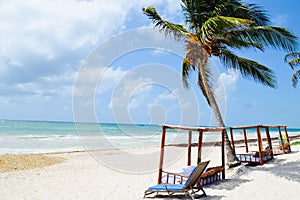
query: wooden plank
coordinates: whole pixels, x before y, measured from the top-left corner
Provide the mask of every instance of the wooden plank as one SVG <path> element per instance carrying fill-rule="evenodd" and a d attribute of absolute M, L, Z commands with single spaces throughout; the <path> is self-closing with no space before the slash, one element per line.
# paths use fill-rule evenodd
<path fill-rule="evenodd" d="M 196 127 L 182 126 L 166 125 L 165 124 L 161 126 L 165 127 L 169 129 L 178 130 L 194 131 L 198 131 L 203 130 L 205 132 L 220 132 L 224 129 L 226 128 L 220 127 L 215 127 L 217 128 L 210 127 L 212 128 L 204 127 Z"/>
<path fill-rule="evenodd" d="M 281 132 L 281 128 L 282 127 L 278 126 L 278 131 L 280 138 L 282 149 L 283 154 L 285 154 L 284 142 L 282 136 Z"/>
<path fill-rule="evenodd" d="M 290 142 L 288 134 L 287 128 L 285 125 L 284 128 L 287 140 L 288 144 L 289 152 L 291 152 Z"/>
<path fill-rule="evenodd" d="M 197 166 L 201 161 L 202 147 L 203 132 L 204 131 L 199 131 L 198 144 L 198 153 L 197 157 L 198 155 L 197 162 Z"/>
<path fill-rule="evenodd" d="M 222 146 L 221 144 L 222 152 L 222 168 L 223 166 L 222 175 L 222 179 L 225 179 L 225 138 L 226 130 L 225 128 L 222 132 Z"/>
<path fill-rule="evenodd" d="M 235 154 L 235 148 L 233 134 L 233 130 L 230 126 L 230 131 L 231 141 L 233 153 Z"/>
<path fill-rule="evenodd" d="M 158 179 L 158 184 L 162 183 L 161 182 L 162 176 L 163 167 L 164 151 L 165 142 L 166 132 L 166 128 L 164 125 L 162 128 L 162 136 L 161 143 L 160 158 L 159 164 Z"/>
<path fill-rule="evenodd" d="M 269 127 L 265 127 L 267 136 L 267 140 L 269 147 L 271 151 L 271 155 L 273 159 L 273 149 L 272 151 L 273 147 L 272 149 L 272 143 L 269 130 Z"/>
<path fill-rule="evenodd" d="M 244 129 L 257 128 L 259 126 L 263 126 L 261 125 L 253 125 L 249 126 L 237 126 L 229 127 L 234 130 L 235 129 Z"/>
<path fill-rule="evenodd" d="M 247 135 L 246 130 L 244 127 L 243 132 L 244 136 L 244 140 L 246 151 L 247 154 L 249 150 L 248 149 Z"/>
<path fill-rule="evenodd" d="M 262 152 L 262 141 L 261 134 L 260 130 L 261 126 L 257 126 L 257 132 L 258 144 L 259 150 L 260 164 L 263 165 L 264 164 Z"/>
<path fill-rule="evenodd" d="M 188 140 L 188 157 L 187 166 L 190 166 L 191 164 L 191 150 L 192 136 L 192 131 L 189 131 Z"/>

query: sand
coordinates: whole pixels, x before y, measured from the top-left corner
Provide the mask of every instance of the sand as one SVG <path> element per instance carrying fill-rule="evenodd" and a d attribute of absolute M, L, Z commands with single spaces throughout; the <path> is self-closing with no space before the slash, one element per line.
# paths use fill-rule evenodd
<path fill-rule="evenodd" d="M 56 157 L 44 155 L 36 154 L 20 154 L 16 155 L 13 154 L 9 155 L 0 155 L 0 173 L 14 171 L 25 170 L 29 169 L 40 168 L 48 166 L 59 163 L 64 161 L 66 160 L 62 157 Z"/>
<path fill-rule="evenodd" d="M 31 155 L 4 155 L 0 156 L 0 199 L 31 199 L 98 199 L 102 200 L 109 199 L 125 199 L 134 200 L 142 199 L 144 190 L 148 187 L 157 183 L 157 169 L 159 157 L 159 148 L 137 148 L 137 149 L 91 152 L 81 152 Z M 275 159 L 262 166 L 250 167 L 240 167 L 226 172 L 227 179 L 222 181 L 217 184 L 203 187 L 209 197 L 201 199 L 299 199 L 300 183 L 300 145 L 292 147 L 292 153 L 283 155 L 276 156 Z M 170 147 L 166 150 L 165 165 L 167 169 L 175 169 L 186 164 L 186 159 L 184 159 L 186 153 L 185 148 L 174 147 Z M 211 160 L 211 165 L 220 164 L 220 147 L 207 147 L 203 152 L 203 160 Z M 171 198 L 158 198 L 161 199 L 173 199 Z"/>

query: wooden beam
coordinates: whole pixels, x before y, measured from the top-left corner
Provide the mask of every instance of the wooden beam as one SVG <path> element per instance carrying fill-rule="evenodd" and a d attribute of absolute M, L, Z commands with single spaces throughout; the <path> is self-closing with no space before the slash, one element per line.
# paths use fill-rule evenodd
<path fill-rule="evenodd" d="M 278 131 L 280 138 L 282 149 L 283 153 L 285 154 L 284 142 L 282 136 L 281 132 L 281 128 L 282 127 L 278 126 Z"/>
<path fill-rule="evenodd" d="M 201 158 L 202 148 L 202 143 L 203 135 L 203 131 L 199 131 L 198 144 L 198 153 L 197 157 L 198 155 L 197 161 L 197 165 L 201 162 Z"/>
<path fill-rule="evenodd" d="M 261 125 L 252 125 L 250 126 L 239 126 L 229 127 L 232 129 L 244 129 L 257 128 L 259 126 L 263 126 Z"/>
<path fill-rule="evenodd" d="M 289 152 L 291 152 L 290 142 L 288 134 L 287 128 L 285 125 L 284 128 L 287 140 L 288 144 Z"/>
<path fill-rule="evenodd" d="M 188 136 L 188 155 L 187 166 L 190 166 L 191 164 L 191 150 L 192 136 L 192 132 L 190 129 Z"/>
<path fill-rule="evenodd" d="M 168 129 L 179 130 L 194 131 L 199 131 L 201 130 L 205 132 L 220 132 L 225 128 L 221 127 L 213 128 L 211 126 L 210 128 L 206 127 L 197 127 L 181 126 L 165 125 L 161 125 L 167 128 Z"/>
<path fill-rule="evenodd" d="M 233 153 L 235 154 L 235 148 L 233 136 L 233 130 L 231 127 L 230 130 L 231 141 Z"/>
<path fill-rule="evenodd" d="M 160 159 L 159 164 L 158 179 L 158 184 L 162 183 L 161 182 L 162 176 L 163 167 L 164 151 L 165 142 L 166 132 L 166 127 L 164 126 L 162 126 L 162 133 L 161 144 Z"/>
<path fill-rule="evenodd" d="M 260 130 L 261 126 L 257 126 L 257 132 L 258 144 L 259 150 L 260 164 L 263 165 L 264 164 L 262 152 L 262 141 L 261 134 Z"/>
<path fill-rule="evenodd" d="M 269 127 L 267 126 L 265 127 L 264 127 L 266 131 L 266 134 L 268 145 L 270 148 L 272 147 L 271 144 L 272 146 L 271 141 L 269 130 Z"/>
<path fill-rule="evenodd" d="M 273 147 L 272 149 L 272 143 L 269 130 L 269 129 L 268 125 L 266 128 L 265 126 L 266 132 L 268 145 L 271 151 L 271 155 L 273 159 L 273 149 L 272 151 Z"/>
<path fill-rule="evenodd" d="M 246 151 L 247 154 L 249 150 L 248 149 L 247 135 L 246 130 L 244 127 L 243 132 L 244 136 L 244 140 Z"/>
<path fill-rule="evenodd" d="M 222 175 L 222 179 L 225 179 L 225 136 L 226 130 L 225 128 L 222 132 L 222 143 L 221 147 L 222 151 L 222 168 L 223 166 Z"/>

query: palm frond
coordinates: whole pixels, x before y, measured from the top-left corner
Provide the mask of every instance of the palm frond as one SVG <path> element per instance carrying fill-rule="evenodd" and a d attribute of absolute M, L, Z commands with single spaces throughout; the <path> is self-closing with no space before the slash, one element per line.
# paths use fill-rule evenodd
<path fill-rule="evenodd" d="M 272 88 L 276 88 L 276 84 L 275 77 L 271 69 L 270 69 L 265 66 L 258 63 L 254 61 L 239 57 L 231 52 L 227 50 L 223 50 L 220 56 L 220 59 L 227 68 L 232 68 L 239 71 L 242 75 L 245 78 L 252 79 L 255 81 Z"/>
<path fill-rule="evenodd" d="M 232 38 L 237 37 L 243 40 L 250 41 L 254 43 L 260 43 L 262 46 L 267 47 L 273 47 L 274 49 L 281 50 L 286 50 L 290 52 L 295 50 L 297 46 L 297 37 L 287 30 L 287 29 L 279 27 L 269 26 L 257 26 L 255 27 L 249 27 L 237 30 L 233 30 L 228 33 Z"/>
<path fill-rule="evenodd" d="M 182 79 L 183 85 L 187 88 L 191 87 L 190 86 L 188 79 L 190 78 L 190 72 L 194 70 L 195 70 L 195 68 L 192 64 L 191 61 L 190 61 L 186 58 L 183 59 L 182 68 Z"/>
<path fill-rule="evenodd" d="M 291 60 L 290 59 L 289 64 L 294 71 L 294 67 L 300 65 L 300 58 L 296 58 Z"/>
<path fill-rule="evenodd" d="M 294 70 L 294 67 L 298 65 L 300 65 L 300 52 L 291 52 L 293 53 L 289 53 L 285 56 L 284 61 L 289 63 L 290 67 Z"/>
<path fill-rule="evenodd" d="M 182 0 L 182 2 L 181 7 L 184 15 L 186 19 L 186 24 L 189 24 L 189 28 L 193 30 L 196 30 L 198 26 L 199 22 L 197 19 L 197 15 L 198 17 L 199 13 L 195 12 L 195 4 L 193 0 Z"/>
<path fill-rule="evenodd" d="M 177 40 L 184 38 L 188 35 L 188 31 L 181 25 L 179 24 L 175 24 L 162 19 L 158 13 L 157 13 L 155 8 L 151 6 L 148 7 L 144 8 L 143 9 L 143 13 L 147 15 L 153 22 L 155 28 L 159 28 L 157 29 L 162 32 L 166 35 L 172 35 Z"/>
<path fill-rule="evenodd" d="M 209 18 L 202 26 L 200 30 L 200 34 L 199 39 L 201 43 L 210 42 L 213 38 L 217 38 L 220 35 L 224 35 L 224 33 L 228 32 L 228 31 L 237 29 L 252 24 L 253 22 L 249 20 L 245 19 L 238 18 L 232 17 L 217 16 L 215 17 Z"/>
<path fill-rule="evenodd" d="M 239 8 L 236 12 L 239 17 L 244 18 L 250 19 L 254 21 L 260 26 L 265 26 L 270 24 L 270 17 L 269 17 L 264 9 L 263 8 L 256 4 L 245 4 Z"/>
<path fill-rule="evenodd" d="M 300 78 L 300 70 L 299 70 L 295 72 L 292 77 L 292 85 L 295 89 L 297 85 Z"/>
<path fill-rule="evenodd" d="M 285 55 L 285 60 L 284 58 L 285 62 L 289 62 L 287 61 L 295 58 L 300 58 L 300 52 L 292 52 L 290 53 L 289 53 Z"/>
<path fill-rule="evenodd" d="M 221 39 L 218 39 L 219 43 L 219 46 L 230 47 L 234 49 L 237 49 L 248 48 L 252 47 L 261 51 L 264 51 L 264 49 L 263 45 L 257 42 L 248 41 L 241 38 L 235 37 L 236 38 L 229 37 L 225 37 Z"/>
<path fill-rule="evenodd" d="M 258 25 L 263 25 L 261 26 L 267 25 L 270 23 L 270 19 L 266 12 L 266 11 L 256 4 L 252 4 L 242 3 L 241 1 L 235 0 L 220 0 L 219 2 L 218 0 L 213 13 L 213 16 L 219 15 L 226 16 L 233 16 L 238 18 L 247 19 L 253 21 Z"/>

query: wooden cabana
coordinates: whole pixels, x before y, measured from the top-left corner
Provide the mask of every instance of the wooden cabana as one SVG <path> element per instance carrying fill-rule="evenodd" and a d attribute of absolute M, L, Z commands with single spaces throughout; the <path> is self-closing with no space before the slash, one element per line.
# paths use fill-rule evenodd
<path fill-rule="evenodd" d="M 272 144 L 269 132 L 269 126 L 258 125 L 256 126 L 244 126 L 230 127 L 230 131 L 232 148 L 235 153 L 237 157 L 241 162 L 245 162 L 251 164 L 258 164 L 262 165 L 268 161 L 273 159 Z M 234 130 L 242 130 L 242 135 L 243 133 L 244 139 L 245 149 L 246 153 L 238 153 L 236 152 L 234 136 Z M 256 130 L 256 138 L 258 151 L 250 151 L 249 148 L 248 140 L 247 135 L 247 130 L 251 130 L 252 129 Z M 266 138 L 264 139 L 262 137 L 262 130 L 266 130 L 265 131 Z M 263 140 L 267 141 L 267 146 L 264 148 L 263 144 Z"/>
<path fill-rule="evenodd" d="M 278 130 L 278 134 L 276 131 L 277 137 L 273 138 L 271 137 L 271 139 L 274 139 L 279 142 L 275 145 L 273 145 L 272 152 L 273 150 L 273 154 L 277 155 L 281 154 L 290 153 L 291 151 L 290 143 L 288 134 L 287 127 L 285 126 L 269 126 L 267 127 L 273 129 Z M 282 131 L 284 131 L 284 134 L 282 134 Z M 273 132 L 271 131 L 270 131 L 271 133 Z M 272 136 L 272 134 L 270 135 Z"/>
<path fill-rule="evenodd" d="M 197 166 L 198 163 L 201 162 L 202 142 L 204 132 L 205 133 L 220 132 L 222 137 L 221 142 L 221 166 L 212 167 L 208 168 L 205 173 L 201 175 L 199 182 L 202 185 L 206 185 L 221 179 L 225 179 L 225 151 L 224 140 L 226 128 L 215 128 L 197 127 L 175 126 L 166 125 L 162 125 L 162 131 L 161 144 L 160 157 L 158 175 L 158 184 L 165 183 L 175 183 L 176 178 L 181 178 L 181 183 L 186 176 L 170 172 L 164 171 L 163 167 L 164 161 L 164 152 L 166 145 L 166 137 L 168 129 L 182 131 L 188 131 L 188 135 L 187 148 L 188 148 L 187 155 L 187 166 L 191 166 L 191 159 L 192 145 L 193 147 L 192 140 L 193 132 L 196 132 L 198 135 L 198 143 L 196 144 L 197 148 L 197 157 L 195 165 Z M 161 180 L 163 179 L 163 173 L 165 177 L 167 177 L 165 181 Z M 170 132 L 169 132 L 169 134 L 175 134 Z M 171 180 L 170 179 L 170 177 L 174 178 Z"/>

